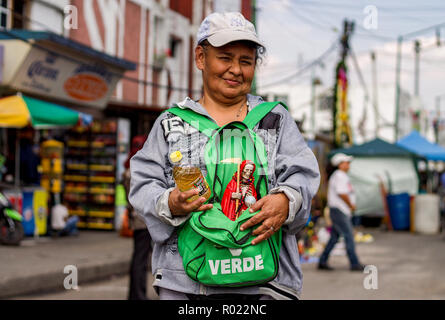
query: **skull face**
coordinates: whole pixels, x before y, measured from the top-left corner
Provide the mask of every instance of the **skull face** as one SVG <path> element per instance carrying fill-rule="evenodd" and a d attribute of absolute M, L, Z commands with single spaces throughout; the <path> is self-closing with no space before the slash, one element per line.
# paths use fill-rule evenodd
<path fill-rule="evenodd" d="M 254 168 L 252 164 L 247 164 L 244 168 L 244 170 L 242 172 L 242 178 L 247 181 L 251 176 L 253 172 L 253 170 Z"/>

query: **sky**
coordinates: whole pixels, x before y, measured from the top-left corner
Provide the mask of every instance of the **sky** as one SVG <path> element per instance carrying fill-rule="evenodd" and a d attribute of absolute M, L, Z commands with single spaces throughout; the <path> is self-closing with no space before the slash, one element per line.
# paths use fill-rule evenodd
<path fill-rule="evenodd" d="M 437 24 L 442 24 L 441 33 L 442 47 L 436 47 L 436 31 L 432 30 L 407 37 L 402 46 L 401 79 L 401 89 L 414 96 L 414 40 L 420 40 L 421 46 L 419 73 L 419 105 L 431 114 L 435 112 L 436 96 L 444 95 L 441 105 L 442 115 L 445 115 L 445 54 L 445 0 L 404 1 L 376 0 L 257 0 L 257 18 L 256 23 L 259 36 L 266 44 L 267 54 L 257 73 L 258 90 L 261 94 L 275 92 L 284 92 L 292 87 L 294 99 L 291 108 L 295 117 L 301 116 L 301 110 L 308 109 L 310 98 L 310 82 L 312 70 L 322 83 L 317 89 L 319 93 L 333 86 L 335 66 L 339 59 L 340 48 L 335 49 L 323 57 L 323 64 L 292 77 L 299 70 L 326 52 L 338 39 L 343 28 L 343 19 L 355 20 L 355 29 L 350 42 L 366 87 L 361 86 L 357 70 L 354 65 L 352 59 L 348 60 L 350 88 L 351 114 L 353 126 L 357 126 L 358 122 L 368 115 L 367 127 L 367 135 L 359 137 L 358 140 L 369 140 L 375 135 L 371 104 L 364 105 L 365 90 L 371 98 L 373 92 L 370 54 L 373 50 L 376 54 L 378 108 L 381 118 L 389 122 L 395 121 L 395 91 L 397 38 Z M 393 128 L 385 128 L 379 133 L 388 140 L 394 140 Z M 432 131 L 424 133 L 431 138 Z"/>

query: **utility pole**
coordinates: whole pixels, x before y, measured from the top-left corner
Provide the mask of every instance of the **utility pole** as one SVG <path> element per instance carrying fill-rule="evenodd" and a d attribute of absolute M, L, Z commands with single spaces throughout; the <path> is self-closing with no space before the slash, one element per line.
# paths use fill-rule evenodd
<path fill-rule="evenodd" d="M 379 120 L 378 99 L 378 90 L 377 77 L 376 56 L 374 50 L 372 53 L 371 51 L 372 68 L 373 98 L 374 115 L 375 119 L 375 137 L 378 138 L 380 129 Z"/>
<path fill-rule="evenodd" d="M 256 4 L 256 0 L 252 0 L 252 9 L 251 7 L 252 13 L 252 23 L 254 26 L 256 30 L 256 31 L 258 35 L 257 23 L 256 19 L 257 13 L 256 15 L 257 9 Z M 251 91 L 253 95 L 255 95 L 257 94 L 256 90 L 257 84 L 256 77 L 255 74 L 252 83 Z"/>
<path fill-rule="evenodd" d="M 336 68 L 333 107 L 333 117 L 334 147 L 342 147 L 345 145 L 352 145 L 352 136 L 349 121 L 349 116 L 347 98 L 347 89 L 348 83 L 346 73 L 347 75 L 347 70 L 345 62 L 349 52 L 349 41 L 354 29 L 354 21 L 349 21 L 345 19 L 343 23 L 343 33 L 340 40 L 341 46 L 341 58 Z"/>
<path fill-rule="evenodd" d="M 315 66 L 316 65 L 312 66 L 311 75 L 311 132 L 314 136 L 314 140 L 315 138 Z"/>
<path fill-rule="evenodd" d="M 414 41 L 415 59 L 415 86 L 414 90 L 415 96 L 419 96 L 419 68 L 420 46 L 420 42 L 417 40 Z"/>
<path fill-rule="evenodd" d="M 438 145 L 439 143 L 440 125 L 440 110 L 441 96 L 436 96 L 436 121 L 434 129 L 435 131 L 435 141 Z"/>
<path fill-rule="evenodd" d="M 399 136 L 399 124 L 400 102 L 400 85 L 401 63 L 401 53 L 402 49 L 403 37 L 399 35 L 397 44 L 396 77 L 396 96 L 395 107 L 396 111 L 395 118 L 395 141 L 397 141 Z"/>
<path fill-rule="evenodd" d="M 316 86 L 321 84 L 321 83 L 320 79 L 315 76 L 315 70 L 318 65 L 319 64 L 316 64 L 312 66 L 311 75 L 311 123 L 311 128 L 310 130 L 314 137 L 315 139 L 316 132 L 315 123 L 315 119 L 316 101 L 317 103 L 316 94 Z"/>

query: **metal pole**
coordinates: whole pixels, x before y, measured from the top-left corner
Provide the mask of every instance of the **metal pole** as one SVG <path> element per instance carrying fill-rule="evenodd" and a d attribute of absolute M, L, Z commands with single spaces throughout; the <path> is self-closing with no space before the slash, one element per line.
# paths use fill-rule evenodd
<path fill-rule="evenodd" d="M 436 119 L 437 123 L 436 124 L 435 133 L 436 143 L 439 144 L 440 126 L 440 104 L 441 96 L 436 96 L 436 110 L 437 114 L 436 115 Z"/>
<path fill-rule="evenodd" d="M 256 31 L 258 35 L 258 31 L 256 17 L 256 0 L 252 0 L 252 23 L 254 26 L 256 30 Z M 255 74 L 252 82 L 251 91 L 253 95 L 255 95 L 257 94 L 256 89 L 257 91 L 257 84 L 256 77 Z"/>
<path fill-rule="evenodd" d="M 401 60 L 401 56 L 403 37 L 399 35 L 398 40 L 397 46 L 396 75 L 396 85 L 395 89 L 396 93 L 395 109 L 395 141 L 397 141 L 399 136 L 399 123 L 400 101 L 400 82 Z"/>
<path fill-rule="evenodd" d="M 310 128 L 312 135 L 313 133 L 315 138 L 315 84 L 315 64 L 312 68 L 311 77 L 311 130 Z"/>
<path fill-rule="evenodd" d="M 15 131 L 16 135 L 15 146 L 15 179 L 14 184 L 17 189 L 20 185 L 20 145 L 19 130 L 21 129 L 16 129 Z"/>
<path fill-rule="evenodd" d="M 380 129 L 379 121 L 378 100 L 378 93 L 377 76 L 376 61 L 376 57 L 375 52 L 371 52 L 372 67 L 373 89 L 373 103 L 375 119 L 375 134 L 376 138 L 378 138 Z"/>
<path fill-rule="evenodd" d="M 419 96 L 419 60 L 420 54 L 419 56 L 420 50 L 420 43 L 417 39 L 414 43 L 415 55 L 415 89 L 414 87 L 415 96 Z"/>

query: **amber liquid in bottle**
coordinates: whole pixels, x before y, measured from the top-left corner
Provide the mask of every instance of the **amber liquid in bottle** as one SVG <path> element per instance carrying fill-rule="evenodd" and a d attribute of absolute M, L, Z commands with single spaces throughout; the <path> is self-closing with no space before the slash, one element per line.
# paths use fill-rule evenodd
<path fill-rule="evenodd" d="M 181 164 L 182 154 L 178 151 L 171 153 L 170 158 L 174 164 L 173 171 L 173 177 L 178 187 L 181 192 L 187 191 L 191 189 L 198 189 L 200 190 L 199 194 L 192 197 L 186 201 L 191 202 L 203 196 L 207 201 L 211 195 L 211 191 L 200 169 L 197 167 Z"/>

